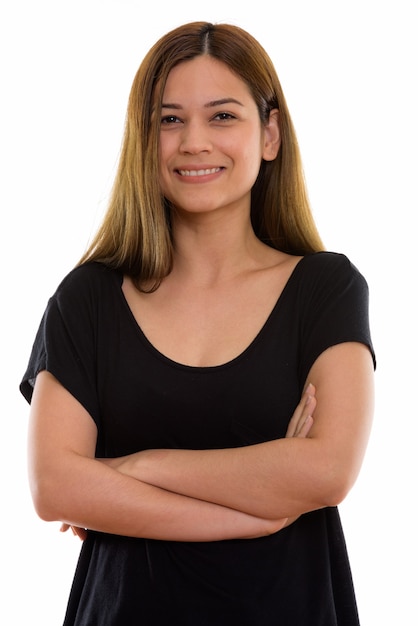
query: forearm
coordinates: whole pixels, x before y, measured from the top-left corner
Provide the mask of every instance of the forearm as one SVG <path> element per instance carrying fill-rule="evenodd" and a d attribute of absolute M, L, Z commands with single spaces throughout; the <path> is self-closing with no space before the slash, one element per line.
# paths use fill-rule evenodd
<path fill-rule="evenodd" d="M 71 473 L 65 472 L 63 463 L 61 476 L 59 470 L 54 472 L 54 479 L 43 481 L 43 485 L 35 499 L 40 516 L 50 521 L 57 520 L 73 525 L 115 534 L 156 539 L 184 541 L 211 541 L 262 536 L 275 532 L 285 525 L 286 520 L 274 522 L 261 519 L 218 505 L 167 491 L 122 474 L 92 459 L 78 459 L 70 460 Z"/>
<path fill-rule="evenodd" d="M 307 437 L 289 435 L 285 438 L 245 447 L 214 450 L 164 450 L 146 451 L 114 462 L 118 470 L 145 482 L 174 492 L 232 508 L 258 517 L 274 519 L 292 517 L 321 507 L 335 505 L 342 501 L 356 480 L 364 455 L 370 431 L 373 412 L 373 368 L 369 350 L 361 344 L 342 344 L 329 349 L 318 358 L 309 375 L 316 389 L 314 423 Z M 290 422 L 301 421 L 299 415 L 309 414 L 312 410 L 304 405 L 303 398 Z"/>
<path fill-rule="evenodd" d="M 60 521 L 68 525 L 126 536 L 185 541 L 205 541 L 263 536 L 280 529 L 285 521 L 269 521 L 241 514 L 234 510 L 147 484 L 118 471 L 94 458 L 97 441 L 97 428 L 92 418 L 82 405 L 48 372 L 42 371 L 37 377 L 32 400 L 28 439 L 28 465 L 30 486 L 36 511 L 41 518 L 50 521 Z"/>
<path fill-rule="evenodd" d="M 322 501 L 312 500 L 312 493 L 306 480 L 306 490 L 303 492 L 294 485 L 286 473 L 286 454 L 280 454 L 279 447 L 283 447 L 284 439 L 262 444 L 225 450 L 149 450 L 117 459 L 103 459 L 103 463 L 125 474 L 153 485 L 181 494 L 220 504 L 252 515 L 274 519 L 279 511 L 281 517 L 294 518 L 307 511 L 322 506 Z M 305 439 L 311 429 L 313 423 L 312 416 L 316 406 L 315 388 L 310 384 L 301 399 L 289 423 L 286 438 Z M 293 462 L 292 466 L 301 484 L 299 470 Z"/>
<path fill-rule="evenodd" d="M 326 492 L 319 476 L 324 476 L 325 469 L 317 474 L 311 469 L 321 464 L 320 449 L 311 439 L 281 439 L 252 446 L 228 449 L 204 450 L 152 450 L 107 462 L 128 475 L 152 485 L 180 494 L 200 499 L 252 515 L 268 519 L 297 516 L 304 512 L 322 507 L 331 503 L 326 500 Z M 296 462 L 299 457 L 304 462 Z M 315 460 L 315 446 L 317 450 Z"/>
<path fill-rule="evenodd" d="M 373 364 L 367 346 L 355 343 L 343 343 L 328 349 L 318 357 L 309 374 L 315 390 L 314 423 L 307 437 L 303 437 L 288 432 L 286 438 L 245 447 L 216 450 L 170 450 L 148 451 L 124 459 L 120 465 L 119 470 L 146 482 L 174 492 L 198 498 L 260 517 L 273 519 L 296 516 L 318 508 L 339 504 L 354 484 L 362 463 L 370 431 L 373 412 Z M 302 398 L 292 417 L 290 426 L 312 412 Z"/>

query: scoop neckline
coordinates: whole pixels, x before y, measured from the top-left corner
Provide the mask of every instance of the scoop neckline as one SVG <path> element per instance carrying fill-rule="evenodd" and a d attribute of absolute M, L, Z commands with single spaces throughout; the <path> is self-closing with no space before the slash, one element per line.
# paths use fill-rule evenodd
<path fill-rule="evenodd" d="M 304 263 L 305 259 L 313 255 L 306 255 L 301 257 L 294 267 L 269 314 L 257 333 L 248 345 L 235 357 L 226 362 L 211 366 L 197 366 L 185 364 L 175 360 L 169 357 L 156 348 L 146 335 L 137 321 L 127 301 L 123 292 L 122 287 L 124 276 L 122 271 L 117 272 L 119 276 L 118 289 L 121 302 L 129 318 L 141 341 L 149 351 L 153 353 L 156 357 L 175 368 L 180 369 L 197 372 L 216 372 L 233 366 L 245 358 L 248 353 L 258 344 L 271 322 L 277 310 L 281 307 L 284 297 L 300 272 L 300 268 Z"/>

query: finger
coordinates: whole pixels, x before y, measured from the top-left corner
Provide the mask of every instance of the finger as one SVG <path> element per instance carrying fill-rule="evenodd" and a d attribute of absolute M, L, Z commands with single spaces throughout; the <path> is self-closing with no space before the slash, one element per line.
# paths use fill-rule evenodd
<path fill-rule="evenodd" d="M 298 438 L 305 438 L 308 434 L 313 424 L 313 417 L 310 415 L 308 415 L 294 436 Z"/>
<path fill-rule="evenodd" d="M 72 527 L 73 533 L 80 538 L 80 540 L 84 541 L 87 537 L 87 533 L 86 529 L 78 527 Z"/>
<path fill-rule="evenodd" d="M 295 432 L 293 436 L 296 437 L 306 437 L 310 430 L 313 424 L 313 415 L 316 405 L 316 398 L 312 396 L 309 400 L 305 405 L 304 409 L 297 425 Z"/>
<path fill-rule="evenodd" d="M 288 428 L 287 437 L 291 437 L 300 436 L 301 430 L 305 425 L 307 418 L 312 416 L 316 406 L 316 397 L 309 395 L 306 398 L 304 403 L 301 402 L 294 414 Z"/>
<path fill-rule="evenodd" d="M 66 523 L 62 523 L 60 528 L 60 532 L 67 532 L 70 528 L 74 536 L 78 536 L 83 542 L 87 537 L 87 533 L 86 529 L 70 525 Z"/>
<path fill-rule="evenodd" d="M 305 421 L 308 416 L 313 412 L 313 408 L 311 408 L 313 400 L 315 400 L 315 389 L 313 385 L 309 384 L 301 398 L 300 402 L 296 408 L 288 426 L 286 437 L 294 437 L 297 433 L 301 426 Z"/>
<path fill-rule="evenodd" d="M 288 428 L 287 430 L 286 437 L 293 437 L 296 431 L 303 412 L 303 408 L 307 398 L 303 398 L 303 403 L 300 401 L 293 414 L 289 422 Z"/>

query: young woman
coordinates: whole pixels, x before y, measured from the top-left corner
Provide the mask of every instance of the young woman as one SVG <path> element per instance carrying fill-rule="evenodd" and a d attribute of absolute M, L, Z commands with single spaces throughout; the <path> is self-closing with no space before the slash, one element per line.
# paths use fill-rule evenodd
<path fill-rule="evenodd" d="M 364 278 L 343 254 L 325 252 L 310 212 L 295 133 L 274 67 L 263 48 L 246 31 L 224 24 L 192 23 L 179 27 L 161 38 L 145 57 L 132 86 L 120 163 L 108 211 L 93 243 L 77 267 L 66 276 L 47 305 L 20 389 L 31 405 L 29 437 L 30 482 L 36 510 L 43 520 L 61 520 L 64 530 L 71 526 L 84 540 L 65 619 L 65 626 L 165 625 L 200 626 L 356 625 L 358 617 L 349 564 L 337 508 L 355 482 L 364 455 L 372 419 L 374 355 L 368 325 L 368 289 Z"/>

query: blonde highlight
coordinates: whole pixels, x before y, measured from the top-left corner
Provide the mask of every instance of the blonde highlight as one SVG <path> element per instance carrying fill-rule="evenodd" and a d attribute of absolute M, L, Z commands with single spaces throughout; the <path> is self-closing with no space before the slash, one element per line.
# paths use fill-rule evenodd
<path fill-rule="evenodd" d="M 290 254 L 306 254 L 324 249 L 311 212 L 296 135 L 279 80 L 271 60 L 260 44 L 244 30 L 232 25 L 195 22 L 178 27 L 158 40 L 145 57 L 135 76 L 129 97 L 124 135 L 118 167 L 107 211 L 101 225 L 79 264 L 94 261 L 102 262 L 121 271 L 132 278 L 138 288 L 147 291 L 155 290 L 171 270 L 173 255 L 169 208 L 162 194 L 159 181 L 159 130 L 162 92 L 169 72 L 178 64 L 205 53 L 224 63 L 249 86 L 259 111 L 261 121 L 265 123 L 271 110 L 278 108 L 280 119 L 281 145 L 278 157 L 274 161 L 262 163 L 257 180 L 252 191 L 251 219 L 256 235 L 267 244 Z"/>

